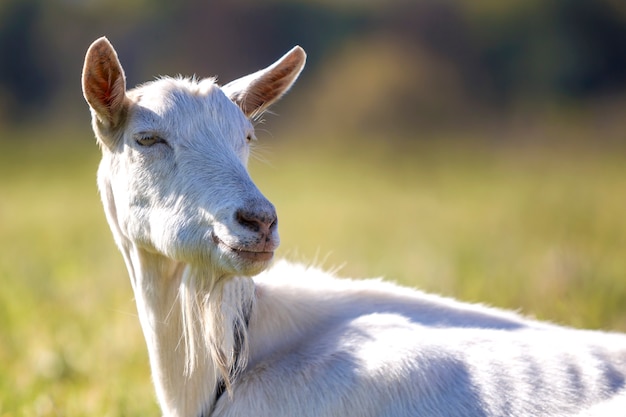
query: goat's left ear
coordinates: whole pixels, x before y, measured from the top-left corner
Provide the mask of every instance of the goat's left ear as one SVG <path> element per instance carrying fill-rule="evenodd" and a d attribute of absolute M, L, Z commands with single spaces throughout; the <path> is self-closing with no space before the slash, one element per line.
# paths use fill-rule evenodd
<path fill-rule="evenodd" d="M 124 72 L 113 47 L 105 37 L 101 37 L 92 43 L 87 52 L 82 75 L 82 86 L 84 96 L 96 117 L 105 128 L 112 129 L 118 127 L 127 109 L 126 86 Z"/>
<path fill-rule="evenodd" d="M 239 106 L 247 117 L 254 118 L 262 113 L 282 96 L 294 83 L 305 65 L 306 53 L 301 47 L 296 46 L 272 65 L 264 69 L 226 84 L 222 89 L 231 100 Z"/>

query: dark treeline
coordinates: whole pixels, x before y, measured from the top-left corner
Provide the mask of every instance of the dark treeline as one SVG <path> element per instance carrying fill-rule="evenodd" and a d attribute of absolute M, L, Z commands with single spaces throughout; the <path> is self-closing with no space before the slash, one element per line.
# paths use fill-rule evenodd
<path fill-rule="evenodd" d="M 374 112 L 385 126 L 400 122 L 417 123 L 416 111 L 435 124 L 456 117 L 474 117 L 477 111 L 500 112 L 523 103 L 529 107 L 537 103 L 577 103 L 618 98 L 626 94 L 626 7 L 621 0 L 514 0 L 505 2 L 486 0 L 469 2 L 437 0 L 337 2 L 312 0 L 259 2 L 251 0 L 226 1 L 188 0 L 173 2 L 162 0 L 4 0 L 0 5 L 0 120 L 4 125 L 30 123 L 34 119 L 85 116 L 79 88 L 79 76 L 85 50 L 93 39 L 106 34 L 117 47 L 127 72 L 129 86 L 161 74 L 216 76 L 224 82 L 267 64 L 297 43 L 309 52 L 309 64 L 301 83 L 311 91 L 328 96 L 324 99 L 305 94 L 312 106 L 351 107 L 361 94 L 388 110 L 358 108 L 366 99 L 356 106 L 366 120 Z"/>

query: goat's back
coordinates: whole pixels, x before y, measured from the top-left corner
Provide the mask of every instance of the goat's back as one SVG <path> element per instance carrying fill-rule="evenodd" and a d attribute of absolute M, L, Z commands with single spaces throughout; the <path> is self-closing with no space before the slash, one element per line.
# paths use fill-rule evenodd
<path fill-rule="evenodd" d="M 247 369 L 234 384 L 232 395 L 222 397 L 216 406 L 215 416 L 238 416 L 254 410 L 256 416 L 451 416 L 552 416 L 571 415 L 615 396 L 624 388 L 626 377 L 626 335 L 571 329 L 530 320 L 510 312 L 462 303 L 377 281 L 339 280 L 319 270 L 283 263 L 257 278 L 257 305 L 250 324 L 250 361 Z"/>

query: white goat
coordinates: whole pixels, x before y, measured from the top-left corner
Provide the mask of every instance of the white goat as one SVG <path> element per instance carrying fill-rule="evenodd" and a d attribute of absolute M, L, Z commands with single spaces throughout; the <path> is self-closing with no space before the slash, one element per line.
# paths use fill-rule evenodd
<path fill-rule="evenodd" d="M 84 95 L 91 108 L 94 130 L 103 155 L 98 174 L 98 183 L 108 221 L 127 265 L 148 350 L 158 398 L 165 416 L 195 417 L 202 416 L 363 416 L 533 416 L 590 415 L 594 409 L 626 415 L 624 388 L 626 384 L 626 335 L 569 329 L 533 321 L 505 311 L 457 302 L 379 281 L 340 280 L 318 270 L 281 262 L 265 272 L 279 243 L 275 210 L 251 181 L 245 168 L 254 131 L 249 118 L 265 110 L 291 87 L 305 64 L 305 52 L 297 46 L 270 67 L 220 87 L 211 79 L 162 78 L 126 92 L 124 73 L 112 46 L 104 37 L 94 42 L 87 52 L 82 79 Z"/>

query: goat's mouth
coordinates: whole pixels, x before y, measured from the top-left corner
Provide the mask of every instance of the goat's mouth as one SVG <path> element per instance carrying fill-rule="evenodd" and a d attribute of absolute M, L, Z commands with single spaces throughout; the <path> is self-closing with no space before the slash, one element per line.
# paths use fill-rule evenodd
<path fill-rule="evenodd" d="M 272 260 L 274 254 L 274 250 L 269 251 L 264 248 L 257 248 L 251 247 L 230 245 L 221 240 L 217 235 L 213 234 L 212 238 L 215 244 L 224 252 L 241 260 L 256 263 L 266 263 Z"/>

